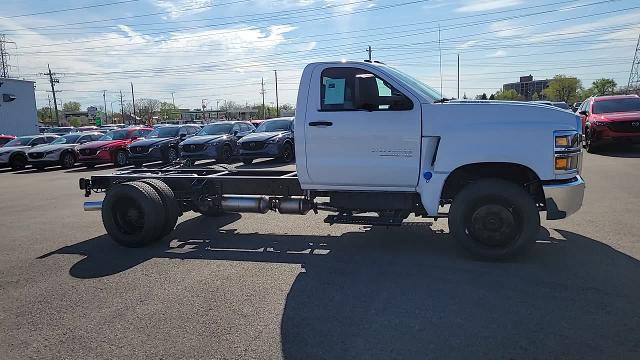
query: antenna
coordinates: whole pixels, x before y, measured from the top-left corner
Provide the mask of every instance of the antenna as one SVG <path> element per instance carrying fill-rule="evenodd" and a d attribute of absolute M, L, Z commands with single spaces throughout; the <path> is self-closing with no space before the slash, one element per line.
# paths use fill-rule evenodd
<path fill-rule="evenodd" d="M 441 42 L 441 36 L 440 25 L 438 22 L 438 41 L 439 57 L 439 61 L 440 81 L 440 94 L 443 98 L 444 97 L 443 92 L 443 86 L 442 67 L 442 61 Z"/>

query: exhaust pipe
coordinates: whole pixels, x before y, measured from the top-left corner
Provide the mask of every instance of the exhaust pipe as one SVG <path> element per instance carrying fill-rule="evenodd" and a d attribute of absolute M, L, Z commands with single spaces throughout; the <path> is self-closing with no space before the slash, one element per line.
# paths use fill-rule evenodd
<path fill-rule="evenodd" d="M 101 211 L 102 207 L 102 201 L 88 201 L 83 204 L 84 211 Z"/>
<path fill-rule="evenodd" d="M 242 212 L 259 213 L 266 214 L 271 208 L 269 198 L 265 196 L 249 196 L 235 195 L 233 196 L 223 196 L 221 202 L 221 206 L 224 211 L 233 212 Z"/>

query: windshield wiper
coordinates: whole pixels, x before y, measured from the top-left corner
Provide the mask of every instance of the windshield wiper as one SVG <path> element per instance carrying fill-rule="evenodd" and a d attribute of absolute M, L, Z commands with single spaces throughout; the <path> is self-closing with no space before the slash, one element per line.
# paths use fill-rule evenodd
<path fill-rule="evenodd" d="M 447 98 L 442 98 L 438 100 L 433 101 L 435 102 L 433 103 L 443 103 L 448 102 L 451 100 Z"/>

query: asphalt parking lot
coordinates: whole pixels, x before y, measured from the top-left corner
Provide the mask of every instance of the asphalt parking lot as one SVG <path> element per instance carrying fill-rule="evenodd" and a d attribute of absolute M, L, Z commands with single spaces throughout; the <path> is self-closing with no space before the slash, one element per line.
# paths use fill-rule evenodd
<path fill-rule="evenodd" d="M 190 213 L 183 217 L 170 239 L 145 249 L 118 248 L 105 234 L 99 214 L 82 212 L 83 195 L 77 188 L 77 178 L 114 169 L 101 167 L 89 172 L 80 168 L 66 171 L 54 168 L 44 172 L 0 170 L 0 357 L 4 359 L 35 358 L 91 359 L 96 358 L 353 359 L 556 359 L 640 359 L 640 148 L 597 155 L 585 154 L 583 173 L 588 185 L 582 210 L 570 219 L 543 223 L 537 244 L 528 256 L 511 262 L 490 263 L 471 260 L 458 251 L 448 236 L 446 222 L 415 220 L 399 229 L 344 225 L 325 226 L 323 216 L 231 215 L 213 219 Z M 277 167 L 278 163 L 268 162 L 262 166 Z"/>

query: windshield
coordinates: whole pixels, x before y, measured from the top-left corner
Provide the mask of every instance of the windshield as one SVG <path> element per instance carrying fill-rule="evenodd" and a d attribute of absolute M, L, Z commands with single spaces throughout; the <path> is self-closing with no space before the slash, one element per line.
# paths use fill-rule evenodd
<path fill-rule="evenodd" d="M 122 140 L 127 139 L 130 132 L 126 130 L 114 130 L 108 132 L 99 139 L 101 141 L 118 140 Z"/>
<path fill-rule="evenodd" d="M 50 143 L 53 144 L 72 144 L 76 143 L 78 139 L 81 135 L 66 135 L 58 138 L 52 142 Z"/>
<path fill-rule="evenodd" d="M 629 97 L 631 98 L 624 98 L 607 100 L 595 101 L 593 104 L 593 113 L 596 114 L 608 113 L 623 112 L 627 112 L 640 111 L 640 98 Z"/>
<path fill-rule="evenodd" d="M 146 137 L 151 138 L 164 138 L 177 137 L 179 131 L 179 127 L 158 127 L 147 135 Z"/>
<path fill-rule="evenodd" d="M 271 132 L 286 131 L 290 130 L 291 125 L 292 121 L 290 120 L 272 120 L 266 121 L 261 123 L 256 130 L 256 132 Z"/>
<path fill-rule="evenodd" d="M 200 136 L 205 135 L 217 135 L 228 134 L 230 133 L 233 126 L 233 124 L 231 123 L 217 123 L 215 124 L 211 124 L 207 125 L 199 131 L 196 135 Z"/>
<path fill-rule="evenodd" d="M 29 143 L 33 138 L 34 137 L 18 137 L 5 144 L 4 147 L 21 146 L 27 146 Z"/>
<path fill-rule="evenodd" d="M 437 91 L 431 87 L 416 79 L 396 69 L 387 66 L 382 69 L 389 72 L 394 76 L 398 78 L 419 93 L 424 97 L 433 101 L 441 100 L 445 97 Z"/>

